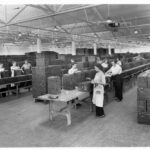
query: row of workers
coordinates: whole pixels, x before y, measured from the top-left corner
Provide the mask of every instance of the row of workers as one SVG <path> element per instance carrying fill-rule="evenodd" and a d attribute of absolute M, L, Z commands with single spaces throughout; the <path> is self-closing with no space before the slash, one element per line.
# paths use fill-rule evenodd
<path fill-rule="evenodd" d="M 94 67 L 96 71 L 96 73 L 94 79 L 91 79 L 91 83 L 92 83 L 94 88 L 93 89 L 93 96 L 92 101 L 93 103 L 96 107 L 96 116 L 99 117 L 104 117 L 105 115 L 103 107 L 104 105 L 104 87 L 106 84 L 106 77 L 111 78 L 112 82 L 113 80 L 113 84 L 115 91 L 115 100 L 119 102 L 122 101 L 123 97 L 122 91 L 123 85 L 123 81 L 121 75 L 122 71 L 121 62 L 119 59 L 114 60 L 111 62 L 111 66 L 112 67 L 108 68 L 108 62 L 106 58 L 104 61 L 97 61 L 97 62 Z M 69 68 L 68 74 L 73 74 L 79 71 L 75 62 L 72 61 L 73 65 L 72 66 L 70 70 Z"/>
<path fill-rule="evenodd" d="M 29 74 L 30 72 L 31 74 L 31 67 L 32 67 L 30 63 L 29 64 L 28 60 L 25 60 L 24 63 L 21 68 L 18 66 L 16 61 L 14 61 L 12 62 L 12 66 L 10 66 L 10 69 L 9 69 L 11 73 L 11 77 L 14 77 L 15 75 L 15 70 L 19 70 L 24 74 L 26 74 L 27 70 Z M 2 78 L 1 73 L 6 71 L 2 63 L 0 63 L 0 78 Z"/>

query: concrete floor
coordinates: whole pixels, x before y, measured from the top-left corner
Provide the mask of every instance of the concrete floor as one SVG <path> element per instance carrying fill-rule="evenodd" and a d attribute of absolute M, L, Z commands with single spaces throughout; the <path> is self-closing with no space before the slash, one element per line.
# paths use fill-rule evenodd
<path fill-rule="evenodd" d="M 56 117 L 53 122 L 49 121 L 48 117 L 48 105 L 44 104 L 40 102 L 35 103 L 30 93 L 25 93 L 21 94 L 18 98 L 14 96 L 8 97 L 4 99 L 1 99 L 0 108 L 0 147 L 64 147 L 62 146 L 71 147 L 77 147 L 84 146 L 88 147 L 97 146 L 120 147 L 127 146 L 150 146 L 150 126 L 137 123 L 136 102 L 136 87 L 125 93 L 123 102 L 112 102 L 105 107 L 106 118 L 96 118 L 94 113 L 90 113 L 88 108 L 86 104 L 77 110 L 72 110 L 72 125 L 68 127 L 66 125 L 66 119 L 61 116 Z"/>

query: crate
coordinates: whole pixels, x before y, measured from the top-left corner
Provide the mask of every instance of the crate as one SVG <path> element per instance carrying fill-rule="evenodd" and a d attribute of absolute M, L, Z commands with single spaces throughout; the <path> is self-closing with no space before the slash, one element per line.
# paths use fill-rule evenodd
<path fill-rule="evenodd" d="M 84 68 L 88 68 L 89 66 L 89 62 L 84 62 L 83 64 Z"/>
<path fill-rule="evenodd" d="M 60 76 L 61 78 L 62 72 L 61 73 L 62 66 L 60 65 L 49 65 L 48 67 L 47 74 L 48 72 L 48 76 Z"/>
<path fill-rule="evenodd" d="M 137 88 L 137 99 L 141 101 L 144 100 L 150 101 L 150 89 L 146 88 Z"/>
<path fill-rule="evenodd" d="M 49 77 L 48 78 L 48 93 L 51 94 L 56 94 L 56 95 L 61 93 L 61 80 L 59 76 L 51 76 Z"/>
<path fill-rule="evenodd" d="M 137 80 L 137 84 L 139 88 L 147 88 L 148 86 L 148 82 L 147 78 L 148 80 L 147 75 L 148 75 L 147 72 L 144 72 L 139 75 L 138 76 Z"/>
<path fill-rule="evenodd" d="M 82 62 L 88 62 L 88 57 L 86 56 L 82 56 Z"/>
<path fill-rule="evenodd" d="M 150 113 L 138 113 L 137 118 L 138 123 L 145 124 L 146 124 L 150 125 Z"/>
<path fill-rule="evenodd" d="M 62 78 L 62 88 L 67 90 L 71 90 L 75 89 L 75 83 L 74 74 L 64 74 Z"/>
<path fill-rule="evenodd" d="M 84 82 L 86 79 L 86 75 L 85 77 L 86 73 L 83 71 L 82 70 L 81 75 L 80 82 Z"/>
<path fill-rule="evenodd" d="M 46 83 L 48 75 L 46 77 L 46 71 L 48 67 L 33 67 L 32 70 L 32 93 L 34 98 L 36 98 L 36 97 L 47 93 L 47 81 Z"/>
<path fill-rule="evenodd" d="M 22 70 L 14 70 L 14 76 L 17 76 L 22 75 Z"/>
<path fill-rule="evenodd" d="M 93 79 L 94 79 L 96 72 L 94 69 L 92 69 L 88 72 L 90 73 L 90 78 Z"/>
<path fill-rule="evenodd" d="M 95 62 L 89 62 L 89 68 L 93 69 L 95 64 Z"/>
<path fill-rule="evenodd" d="M 145 112 L 146 114 L 147 110 L 147 108 L 146 104 L 147 106 L 147 101 L 146 100 L 142 101 L 140 100 L 138 101 L 137 102 L 137 108 L 138 112 Z"/>
<path fill-rule="evenodd" d="M 76 63 L 77 65 L 78 70 L 83 70 L 84 69 L 84 65 L 83 62 L 78 62 Z"/>
<path fill-rule="evenodd" d="M 147 87 L 150 88 L 150 73 L 148 73 L 147 78 Z"/>
<path fill-rule="evenodd" d="M 57 54 L 54 52 L 46 51 L 44 51 L 40 53 L 36 53 L 36 66 L 47 66 L 51 63 L 50 62 L 57 59 Z"/>
<path fill-rule="evenodd" d="M 96 56 L 88 56 L 88 61 L 91 62 L 96 62 Z"/>
<path fill-rule="evenodd" d="M 74 77 L 75 85 L 76 87 L 81 81 L 81 77 L 82 79 L 81 74 L 81 72 L 76 72 L 78 73 L 74 73 Z"/>
<path fill-rule="evenodd" d="M 86 82 L 82 82 L 78 84 L 78 90 L 80 91 L 87 92 L 91 92 L 93 90 L 92 87 L 91 81 L 84 81 Z"/>

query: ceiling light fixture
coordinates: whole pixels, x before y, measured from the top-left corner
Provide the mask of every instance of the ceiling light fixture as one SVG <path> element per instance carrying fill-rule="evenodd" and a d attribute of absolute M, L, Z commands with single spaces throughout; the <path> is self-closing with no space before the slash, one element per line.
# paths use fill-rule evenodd
<path fill-rule="evenodd" d="M 109 18 L 105 21 L 108 23 L 112 23 L 113 21 L 113 20 Z"/>
<path fill-rule="evenodd" d="M 58 29 L 56 25 L 54 28 L 54 31 L 57 31 Z"/>
<path fill-rule="evenodd" d="M 20 33 L 19 31 L 18 36 L 21 37 L 22 35 L 21 31 Z"/>
<path fill-rule="evenodd" d="M 134 34 L 138 34 L 138 31 L 136 30 L 135 29 Z"/>

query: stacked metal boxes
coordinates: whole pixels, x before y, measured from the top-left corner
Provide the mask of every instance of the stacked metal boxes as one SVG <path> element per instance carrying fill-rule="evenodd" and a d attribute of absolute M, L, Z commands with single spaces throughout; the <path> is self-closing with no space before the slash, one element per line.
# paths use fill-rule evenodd
<path fill-rule="evenodd" d="M 138 122 L 141 123 L 146 124 L 150 124 L 150 70 L 148 70 L 142 73 L 138 76 L 138 80 L 137 84 L 138 82 L 137 97 L 137 102 L 138 118 Z"/>
<path fill-rule="evenodd" d="M 61 66 L 59 65 L 51 65 L 53 66 L 48 65 L 50 66 L 40 67 L 34 67 L 32 68 L 33 82 L 32 80 L 33 84 L 32 82 L 33 86 L 32 93 L 33 93 L 33 97 L 35 97 L 36 99 L 36 97 L 47 93 L 48 92 L 47 85 L 47 78 L 50 76 L 61 76 Z"/>
<path fill-rule="evenodd" d="M 75 81 L 74 74 L 64 74 L 62 78 L 62 88 L 66 90 L 71 90 L 75 89 L 75 84 L 76 86 Z"/>
<path fill-rule="evenodd" d="M 55 94 L 56 95 L 61 93 L 61 80 L 59 76 L 51 76 L 49 77 L 48 78 L 48 93 L 51 94 Z"/>

